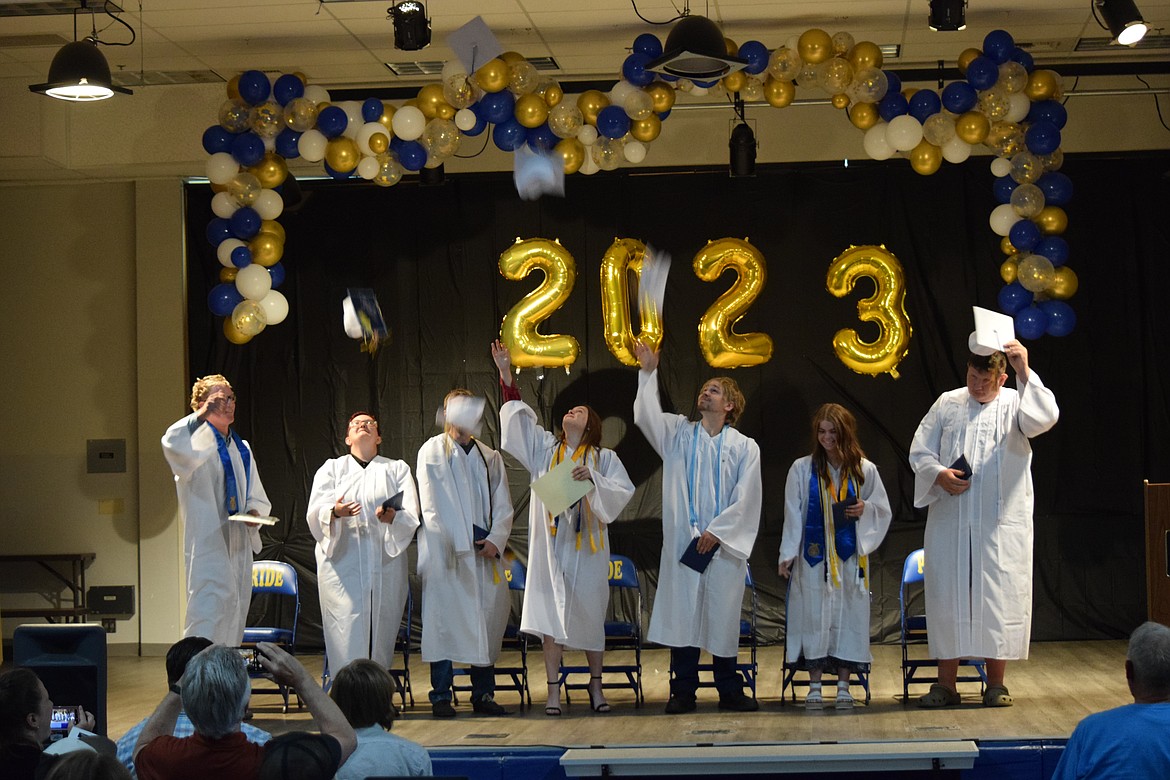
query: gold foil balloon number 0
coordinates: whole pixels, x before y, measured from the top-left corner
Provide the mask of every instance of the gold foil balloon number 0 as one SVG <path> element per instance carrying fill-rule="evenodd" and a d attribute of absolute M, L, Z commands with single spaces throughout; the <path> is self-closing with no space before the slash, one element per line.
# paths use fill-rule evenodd
<path fill-rule="evenodd" d="M 629 300 L 629 274 L 634 274 L 640 290 L 646 245 L 637 239 L 617 238 L 605 253 L 601 265 L 602 305 L 605 342 L 613 355 L 624 364 L 634 366 L 639 365 L 633 353 L 634 336 L 632 330 Z M 663 334 L 662 325 L 655 307 L 643 296 L 639 295 L 639 318 L 642 328 L 636 338 L 656 350 L 660 345 Z"/>
<path fill-rule="evenodd" d="M 873 342 L 862 341 L 855 329 L 840 329 L 833 337 L 834 350 L 841 362 L 855 372 L 873 375 L 888 373 L 896 380 L 899 376 L 896 367 L 907 354 L 912 333 L 911 324 L 905 310 L 905 281 L 901 263 L 883 246 L 861 246 L 850 248 L 835 258 L 828 270 L 826 285 L 828 291 L 839 299 L 852 292 L 859 277 L 869 277 L 875 284 L 875 294 L 858 302 L 857 307 L 860 321 L 877 323 L 880 329 L 879 337 Z"/>
<path fill-rule="evenodd" d="M 579 345 L 576 339 L 567 335 L 543 335 L 537 331 L 538 325 L 560 308 L 569 297 L 575 284 L 576 272 L 574 257 L 558 242 L 537 238 L 517 241 L 500 255 L 499 264 L 500 272 L 507 280 L 520 281 L 534 270 L 542 270 L 545 278 L 542 284 L 523 298 L 505 315 L 501 328 L 501 340 L 509 350 L 513 366 L 520 368 L 543 366 L 548 367 L 568 367 L 578 358 Z"/>
<path fill-rule="evenodd" d="M 694 272 L 703 281 L 714 282 L 729 268 L 737 273 L 737 280 L 705 313 L 698 326 L 700 346 L 707 363 L 716 368 L 733 368 L 760 365 L 770 360 L 773 350 L 773 340 L 765 333 L 735 334 L 734 327 L 762 291 L 766 281 L 766 265 L 763 255 L 746 240 L 724 238 L 710 242 L 696 254 L 693 264 Z"/>

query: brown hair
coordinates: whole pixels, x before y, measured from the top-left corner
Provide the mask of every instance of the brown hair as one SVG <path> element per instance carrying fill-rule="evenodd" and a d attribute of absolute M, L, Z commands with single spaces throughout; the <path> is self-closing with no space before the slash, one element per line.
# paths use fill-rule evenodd
<path fill-rule="evenodd" d="M 861 462 L 865 455 L 858 441 L 856 420 L 853 414 L 843 406 L 833 403 L 825 403 L 812 416 L 812 461 L 815 472 L 825 481 L 829 481 L 829 470 L 827 454 L 819 441 L 818 433 L 820 424 L 825 421 L 830 422 L 836 430 L 837 447 L 842 456 L 841 472 L 847 478 L 853 478 L 859 486 L 864 480 L 861 467 Z"/>
<path fill-rule="evenodd" d="M 589 405 L 582 405 L 587 411 L 587 419 L 586 426 L 579 444 L 584 445 L 588 448 L 593 448 L 600 449 L 602 426 L 602 421 L 599 414 Z M 565 443 L 565 433 L 562 426 L 560 437 L 560 441 Z"/>
<path fill-rule="evenodd" d="M 213 387 L 223 385 L 231 388 L 230 382 L 223 376 L 219 374 L 214 374 L 198 378 L 192 387 L 190 403 L 191 409 L 194 410 L 205 400 Z"/>
<path fill-rule="evenodd" d="M 337 672 L 330 690 L 330 696 L 354 729 L 367 727 L 377 724 L 389 731 L 394 719 L 394 710 L 392 699 L 396 689 L 395 682 L 387 671 L 377 663 L 368 659 L 356 659 Z"/>
<path fill-rule="evenodd" d="M 377 427 L 378 421 L 375 415 L 366 411 L 357 411 L 350 415 L 347 421 L 347 429 L 357 417 L 363 416 L 367 416 L 371 418 Z"/>
<path fill-rule="evenodd" d="M 45 776 L 45 780 L 130 780 L 131 776 L 129 772 L 114 756 L 101 754 L 91 750 L 76 750 L 61 757 L 51 765 L 52 767 Z"/>
<path fill-rule="evenodd" d="M 996 351 L 989 355 L 979 355 L 974 353 L 970 353 L 967 361 L 967 365 L 981 372 L 992 372 L 997 376 L 1006 373 L 1007 362 L 1006 355 L 1000 351 Z"/>
<path fill-rule="evenodd" d="M 735 380 L 726 376 L 716 376 L 707 381 L 714 381 L 720 384 L 725 398 L 733 404 L 733 409 L 726 413 L 726 423 L 734 427 L 742 414 L 746 404 L 744 395 Z"/>
<path fill-rule="evenodd" d="M 28 668 L 18 667 L 0 673 L 0 743 L 5 745 L 28 741 L 26 734 L 28 727 L 26 718 L 28 714 L 38 712 L 41 705 L 41 697 L 38 676 Z"/>

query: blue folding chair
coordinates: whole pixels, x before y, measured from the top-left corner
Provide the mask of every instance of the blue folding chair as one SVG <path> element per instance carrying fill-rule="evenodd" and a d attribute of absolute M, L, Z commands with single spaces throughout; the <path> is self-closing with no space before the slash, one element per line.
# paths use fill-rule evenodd
<path fill-rule="evenodd" d="M 257 597 L 271 597 L 277 599 L 277 626 L 251 626 L 245 628 L 241 648 L 254 648 L 257 642 L 266 642 L 278 645 L 288 653 L 295 654 L 296 632 L 300 609 L 298 579 L 295 569 L 287 563 L 271 560 L 262 560 L 253 562 L 252 573 L 252 597 L 254 602 Z M 281 694 L 283 701 L 283 713 L 288 711 L 290 687 L 278 683 L 275 688 L 253 686 L 251 694 Z M 291 623 L 287 627 L 283 621 L 287 611 L 286 598 L 291 598 L 293 606 Z M 253 679 L 270 679 L 265 672 L 249 667 L 249 676 Z"/>

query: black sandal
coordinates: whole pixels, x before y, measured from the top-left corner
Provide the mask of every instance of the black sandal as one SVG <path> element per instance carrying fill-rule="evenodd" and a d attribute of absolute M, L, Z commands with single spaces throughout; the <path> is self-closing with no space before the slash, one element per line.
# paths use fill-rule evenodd
<path fill-rule="evenodd" d="M 594 713 L 607 713 L 611 711 L 611 707 L 609 703 L 604 700 L 604 695 L 603 688 L 598 695 L 602 699 L 599 704 L 595 701 L 593 692 L 590 687 L 587 691 L 589 695 L 591 708 Z M 601 680 L 603 675 L 591 675 L 591 679 Z"/>
<path fill-rule="evenodd" d="M 545 710 L 545 716 L 562 716 L 562 711 L 559 706 L 552 706 L 546 705 Z M 547 686 L 551 687 L 555 686 L 559 691 L 560 681 L 547 681 Z"/>

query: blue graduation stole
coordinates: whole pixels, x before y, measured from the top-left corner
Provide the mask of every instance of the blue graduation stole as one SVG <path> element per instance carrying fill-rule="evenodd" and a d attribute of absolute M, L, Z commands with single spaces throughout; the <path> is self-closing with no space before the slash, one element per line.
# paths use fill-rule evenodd
<path fill-rule="evenodd" d="M 238 505 L 239 497 L 236 477 L 229 453 L 227 438 L 223 435 L 210 422 L 208 423 L 215 435 L 219 457 L 224 470 L 225 486 L 225 496 L 224 505 L 229 515 L 241 512 L 243 508 Z M 246 503 L 247 492 L 250 487 L 250 471 L 251 459 L 250 452 L 236 432 L 229 428 L 228 434 L 235 443 L 240 454 L 244 469 L 247 483 L 244 498 Z"/>
<path fill-rule="evenodd" d="M 849 522 L 840 528 L 833 527 L 832 502 L 856 497 L 856 487 L 853 480 L 847 477 L 840 488 L 835 490 L 832 484 L 822 493 L 822 482 L 814 467 L 810 472 L 809 492 L 804 533 L 803 556 L 809 566 L 815 566 L 826 559 L 826 529 L 830 535 L 836 557 L 844 562 L 857 552 L 856 521 Z"/>

